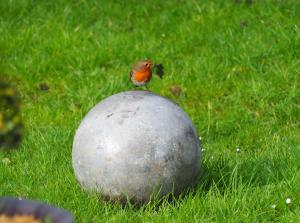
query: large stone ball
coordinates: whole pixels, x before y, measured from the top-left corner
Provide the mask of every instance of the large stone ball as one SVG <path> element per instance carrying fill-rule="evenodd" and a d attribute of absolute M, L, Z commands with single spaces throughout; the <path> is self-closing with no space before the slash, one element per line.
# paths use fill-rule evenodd
<path fill-rule="evenodd" d="M 116 94 L 107 98 L 98 104 L 85 116 L 76 133 L 73 144 L 72 159 L 75 175 L 82 186 L 86 189 L 100 192 L 106 197 L 115 200 L 131 199 L 135 202 L 147 202 L 154 193 L 157 198 L 170 193 L 177 194 L 195 182 L 200 168 L 200 143 L 194 126 L 184 111 L 175 103 L 163 97 L 148 91 L 129 91 Z"/>

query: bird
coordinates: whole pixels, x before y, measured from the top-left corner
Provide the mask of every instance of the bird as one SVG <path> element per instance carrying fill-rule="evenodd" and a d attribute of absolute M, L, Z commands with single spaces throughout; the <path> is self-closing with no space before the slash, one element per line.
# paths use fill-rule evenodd
<path fill-rule="evenodd" d="M 152 71 L 155 70 L 155 74 L 157 74 L 161 79 L 164 73 L 164 68 L 162 64 L 156 64 L 151 61 L 152 60 L 147 59 L 145 60 L 141 60 L 134 64 L 132 67 L 130 74 L 130 79 L 133 84 L 137 87 L 146 85 L 151 79 L 152 77 Z"/>

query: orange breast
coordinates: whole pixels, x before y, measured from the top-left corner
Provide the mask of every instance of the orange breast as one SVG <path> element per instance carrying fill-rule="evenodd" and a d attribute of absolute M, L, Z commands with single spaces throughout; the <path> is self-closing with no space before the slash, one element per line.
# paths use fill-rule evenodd
<path fill-rule="evenodd" d="M 134 76 L 135 77 L 133 77 L 135 81 L 140 82 L 146 82 L 150 81 L 150 80 L 152 76 L 151 70 L 145 70 L 141 71 L 135 71 Z"/>

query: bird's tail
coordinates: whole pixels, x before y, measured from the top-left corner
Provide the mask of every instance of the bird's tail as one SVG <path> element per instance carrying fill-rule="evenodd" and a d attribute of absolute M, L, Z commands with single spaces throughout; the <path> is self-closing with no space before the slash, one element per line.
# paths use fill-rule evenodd
<path fill-rule="evenodd" d="M 155 64 L 154 69 L 155 69 L 155 73 L 161 78 L 163 77 L 164 73 L 164 68 L 162 64 Z"/>

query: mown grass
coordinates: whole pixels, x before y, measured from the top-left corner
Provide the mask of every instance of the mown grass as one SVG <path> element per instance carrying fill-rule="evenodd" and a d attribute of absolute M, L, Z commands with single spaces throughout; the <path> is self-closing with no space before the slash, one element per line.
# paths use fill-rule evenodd
<path fill-rule="evenodd" d="M 44 201 L 65 208 L 74 214 L 77 222 L 300 222 L 300 213 L 299 82 L 300 66 L 300 4 L 299 0 L 224 1 L 210 0 L 196 1 L 128 1 L 122 3 L 118 1 L 12 1 L 0 0 L 0 73 L 18 86 L 23 102 L 23 118 L 26 130 L 23 142 L 19 150 L 0 153 L 0 159 L 9 158 L 12 163 L 0 162 L 0 195 L 20 196 Z M 177 101 L 190 116 L 203 140 L 202 174 L 196 188 L 171 202 L 165 201 L 160 205 L 151 204 L 138 208 L 128 205 L 124 207 L 107 203 L 81 190 L 74 176 L 71 163 L 71 150 L 74 133 L 84 115 L 99 101 L 115 93 L 133 88 L 127 79 L 131 64 L 140 58 L 151 58 L 165 65 L 166 76 L 162 81 L 155 77 L 149 86 L 152 91 Z M 180 97 L 173 96 L 169 89 L 174 84 L 181 85 L 183 92 Z M 42 83 L 48 84 L 49 90 L 43 91 L 38 87 Z M 293 203 L 286 205 L 285 199 L 290 197 Z M 238 146 L 242 152 L 235 152 Z"/>

